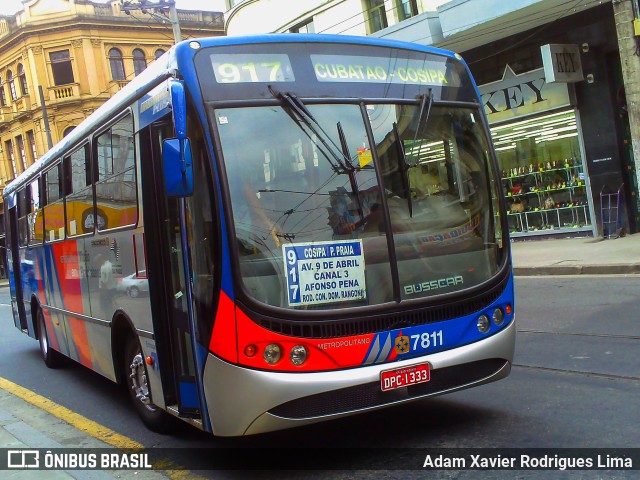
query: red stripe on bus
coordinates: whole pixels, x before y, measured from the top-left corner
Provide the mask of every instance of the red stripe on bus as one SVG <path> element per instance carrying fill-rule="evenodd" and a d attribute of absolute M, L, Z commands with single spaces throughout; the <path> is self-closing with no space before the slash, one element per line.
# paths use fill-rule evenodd
<path fill-rule="evenodd" d="M 238 355 L 237 338 L 234 301 L 223 291 L 221 291 L 209 349 L 214 353 L 222 358 L 231 362 L 237 363 Z"/>
<path fill-rule="evenodd" d="M 280 371 L 321 371 L 360 366 L 376 334 L 368 334 L 335 338 L 317 338 L 311 339 L 284 335 L 270 331 L 258 325 L 237 307 L 236 314 L 238 329 L 239 355 L 239 363 L 249 367 Z M 265 347 L 271 344 L 278 344 L 282 350 L 282 359 L 274 364 L 268 364 L 264 361 L 263 354 Z M 293 347 L 303 345 L 307 350 L 307 360 L 301 365 L 294 365 L 290 360 L 290 353 Z M 249 345 L 256 346 L 256 353 L 248 357 L 244 349 Z"/>
<path fill-rule="evenodd" d="M 77 246 L 76 241 L 66 241 L 52 245 L 60 287 L 65 309 L 72 312 L 80 314 L 85 314 L 83 305 L 80 270 Z M 73 341 L 79 356 L 78 361 L 82 364 L 91 368 L 93 367 L 91 352 L 85 321 L 68 316 L 68 322 L 71 332 L 71 336 L 66 339 L 69 341 Z"/>

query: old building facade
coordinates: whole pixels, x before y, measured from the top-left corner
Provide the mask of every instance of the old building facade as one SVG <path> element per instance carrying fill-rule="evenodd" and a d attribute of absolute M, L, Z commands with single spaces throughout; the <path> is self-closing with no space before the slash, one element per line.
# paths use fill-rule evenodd
<path fill-rule="evenodd" d="M 169 48 L 174 42 L 171 26 L 139 11 L 128 14 L 122 11 L 120 1 L 113 0 L 109 3 L 95 3 L 85 0 L 25 0 L 21 11 L 12 16 L 0 16 L 0 189 L 24 170 L 48 149 L 49 137 L 54 145 L 106 100 Z M 222 13 L 199 11 L 177 11 L 183 38 L 223 35 L 224 29 Z M 48 129 L 40 96 L 41 90 L 48 119 Z"/>
<path fill-rule="evenodd" d="M 108 3 L 96 3 L 86 0 L 23 0 L 22 9 L 12 16 L 0 16 L 0 191 L 14 178 L 22 172 L 123 86 L 173 45 L 174 37 L 169 19 L 163 23 L 158 16 L 167 16 L 167 12 L 160 11 L 153 17 L 140 11 L 123 12 L 119 0 L 113 0 Z M 218 12 L 178 10 L 178 19 L 183 39 L 224 34 L 223 14 Z M 0 196 L 0 226 L 4 226 L 2 200 Z M 4 244 L 4 228 L 0 229 L 0 246 Z M 4 262 L 0 262 L 0 277 L 5 276 Z"/>

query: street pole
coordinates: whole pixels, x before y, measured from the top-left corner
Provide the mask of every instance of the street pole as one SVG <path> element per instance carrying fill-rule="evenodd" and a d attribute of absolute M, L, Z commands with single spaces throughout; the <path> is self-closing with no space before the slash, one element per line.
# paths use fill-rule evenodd
<path fill-rule="evenodd" d="M 634 6 L 631 1 L 617 1 L 613 0 L 613 8 L 617 34 L 623 80 L 627 105 L 628 120 L 631 140 L 631 148 L 635 171 L 630 173 L 635 176 L 635 186 L 640 185 L 640 59 L 638 55 L 640 48 L 640 38 L 634 30 L 634 20 L 638 12 L 634 12 Z M 633 199 L 636 203 L 638 210 L 640 210 L 640 199 L 636 193 Z"/>
<path fill-rule="evenodd" d="M 175 43 L 179 43 L 182 39 L 177 12 L 175 5 L 175 1 L 171 1 L 169 4 L 169 12 L 171 24 L 172 26 Z"/>
<path fill-rule="evenodd" d="M 40 100 L 42 113 L 43 117 L 44 129 L 46 134 L 47 142 L 47 150 L 51 149 L 53 145 L 52 140 L 49 121 L 48 116 L 46 105 L 44 98 L 43 89 L 41 85 L 38 85 L 39 96 Z"/>
<path fill-rule="evenodd" d="M 162 22 L 170 22 L 172 27 L 175 43 L 181 42 L 181 34 L 178 16 L 174 0 L 159 0 L 159 3 L 150 3 L 149 0 L 140 0 L 139 3 L 132 3 L 129 1 L 122 0 L 121 10 L 128 15 L 130 15 L 132 11 L 140 11 L 144 14 L 148 14 Z M 169 18 L 158 13 L 166 12 L 167 6 L 169 10 Z"/>

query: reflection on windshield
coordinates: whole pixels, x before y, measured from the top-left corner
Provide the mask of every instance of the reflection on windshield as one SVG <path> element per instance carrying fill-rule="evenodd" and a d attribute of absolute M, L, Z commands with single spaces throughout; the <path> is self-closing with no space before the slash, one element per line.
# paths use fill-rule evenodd
<path fill-rule="evenodd" d="M 494 177 L 490 174 L 488 145 L 473 112 L 466 109 L 434 106 L 428 116 L 420 115 L 420 106 L 372 105 L 367 109 L 376 141 L 376 147 L 387 195 L 387 200 L 398 261 L 401 291 L 404 298 L 413 298 L 426 294 L 443 293 L 475 285 L 487 279 L 498 270 L 501 234 L 496 229 L 494 213 L 498 211 Z"/>
<path fill-rule="evenodd" d="M 468 287 L 485 280 L 497 270 L 498 260 L 495 245 L 499 238 L 493 224 L 495 188 L 487 167 L 487 144 L 470 111 L 429 105 L 429 116 L 420 105 L 370 105 L 366 109 L 376 143 L 372 150 L 359 105 L 296 105 L 282 99 L 282 106 L 219 109 L 214 112 L 224 156 L 244 288 L 257 300 L 274 306 L 302 308 L 342 308 L 349 305 L 374 305 L 401 298 L 418 298 Z M 389 246 L 394 244 L 401 292 L 394 291 Z M 440 291 L 424 285 L 446 279 Z M 392 224 L 386 225 L 386 207 Z"/>

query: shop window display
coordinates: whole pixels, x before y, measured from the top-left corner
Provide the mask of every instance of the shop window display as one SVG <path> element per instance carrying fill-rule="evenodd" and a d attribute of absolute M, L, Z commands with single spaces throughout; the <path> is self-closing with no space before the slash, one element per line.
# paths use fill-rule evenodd
<path fill-rule="evenodd" d="M 507 201 L 509 228 L 513 236 L 584 231 L 592 231 L 591 216 L 588 198 L 588 179 L 585 174 L 579 143 L 579 135 L 574 110 L 567 110 L 491 127 L 492 135 L 502 175 L 502 182 Z"/>

